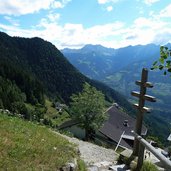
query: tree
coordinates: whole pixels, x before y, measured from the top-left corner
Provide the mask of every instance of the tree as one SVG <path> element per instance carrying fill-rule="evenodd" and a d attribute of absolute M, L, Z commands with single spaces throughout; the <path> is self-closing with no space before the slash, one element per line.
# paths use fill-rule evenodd
<path fill-rule="evenodd" d="M 79 126 L 84 129 L 85 129 L 85 138 L 87 141 L 91 139 L 92 139 L 92 134 L 101 127 L 104 122 L 107 118 L 106 114 L 104 113 L 105 103 L 105 99 L 103 93 L 99 91 L 98 90 L 87 83 L 85 83 L 83 87 L 83 89 L 81 93 L 72 95 L 71 98 L 72 102 L 71 103 L 71 109 L 70 107 L 72 118 L 80 122 Z"/>
<path fill-rule="evenodd" d="M 171 73 L 171 51 L 168 47 L 162 46 L 160 48 L 160 56 L 159 60 L 154 62 L 153 65 L 154 66 L 150 69 L 153 70 L 155 69 L 164 70 L 164 74 L 165 76 L 168 72 Z"/>

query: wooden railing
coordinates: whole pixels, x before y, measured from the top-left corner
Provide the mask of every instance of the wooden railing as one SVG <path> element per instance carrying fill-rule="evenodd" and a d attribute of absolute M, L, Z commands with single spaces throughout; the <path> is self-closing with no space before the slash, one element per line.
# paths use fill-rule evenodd
<path fill-rule="evenodd" d="M 167 171 L 171 171 L 171 161 L 162 154 L 157 150 L 149 143 L 144 139 L 143 138 L 133 131 L 132 132 L 135 137 L 140 143 L 143 146 L 140 146 L 139 152 L 140 154 L 138 155 L 142 157 L 138 158 L 138 162 L 139 160 L 137 167 L 137 171 L 139 171 L 140 170 L 143 163 L 144 155 L 144 148 L 148 149 L 156 158 L 158 158 L 163 165 L 163 169 L 164 167 Z"/>

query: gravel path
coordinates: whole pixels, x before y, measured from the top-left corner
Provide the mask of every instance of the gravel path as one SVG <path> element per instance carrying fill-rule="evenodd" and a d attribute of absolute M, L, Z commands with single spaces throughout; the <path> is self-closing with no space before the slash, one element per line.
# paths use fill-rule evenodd
<path fill-rule="evenodd" d="M 80 153 L 81 157 L 87 164 L 91 164 L 99 162 L 107 161 L 108 162 L 113 162 L 117 160 L 118 156 L 118 155 L 115 151 L 111 149 L 107 149 L 97 145 L 91 143 L 76 139 L 77 138 L 73 138 L 63 135 L 61 135 L 70 141 L 68 142 L 71 142 L 78 145 L 78 146 Z"/>

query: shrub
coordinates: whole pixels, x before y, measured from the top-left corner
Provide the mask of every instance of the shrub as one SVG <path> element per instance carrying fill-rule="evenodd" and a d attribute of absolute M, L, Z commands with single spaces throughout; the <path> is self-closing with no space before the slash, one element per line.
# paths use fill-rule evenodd
<path fill-rule="evenodd" d="M 78 158 L 77 164 L 78 162 L 78 171 L 87 171 L 85 162 L 83 160 L 79 159 Z"/>
<path fill-rule="evenodd" d="M 142 169 L 141 167 L 141 171 L 159 171 L 157 167 L 153 164 L 151 162 L 145 161 L 143 164 Z"/>

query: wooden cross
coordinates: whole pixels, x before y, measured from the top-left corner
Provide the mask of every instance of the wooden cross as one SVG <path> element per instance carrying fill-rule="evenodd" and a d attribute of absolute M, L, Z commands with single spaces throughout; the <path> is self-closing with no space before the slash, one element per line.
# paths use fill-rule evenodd
<path fill-rule="evenodd" d="M 147 83 L 148 77 L 148 70 L 145 68 L 143 68 L 142 71 L 141 81 L 137 81 L 135 82 L 139 87 L 140 85 L 140 92 L 136 92 L 136 91 L 131 92 L 131 95 L 136 97 L 139 98 L 139 102 L 138 104 L 134 104 L 134 108 L 135 106 L 137 110 L 138 110 L 136 122 L 135 131 L 138 135 L 141 135 L 142 129 L 143 119 L 143 115 L 145 112 L 149 113 L 150 111 L 150 109 L 144 106 L 145 104 L 145 100 L 152 102 L 156 102 L 156 98 L 152 96 L 146 95 L 146 90 L 147 88 L 151 88 L 153 87 L 152 83 L 148 82 Z M 139 141 L 135 139 L 134 141 L 133 154 L 133 155 L 138 156 L 139 150 Z"/>

